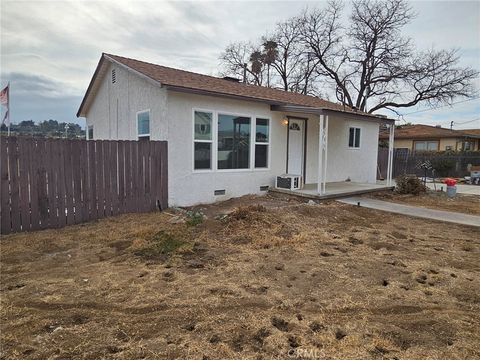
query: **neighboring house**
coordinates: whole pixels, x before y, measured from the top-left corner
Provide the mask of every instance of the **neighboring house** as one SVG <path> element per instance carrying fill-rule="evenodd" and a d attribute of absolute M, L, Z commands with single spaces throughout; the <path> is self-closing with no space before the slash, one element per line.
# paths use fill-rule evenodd
<path fill-rule="evenodd" d="M 302 176 L 302 181 L 315 189 L 318 194 L 328 194 L 327 183 L 349 181 L 375 186 L 376 180 L 379 125 L 394 124 L 394 120 L 354 111 L 347 107 L 315 97 L 258 86 L 248 85 L 231 78 L 224 79 L 166 67 L 113 55 L 103 53 L 77 114 L 86 118 L 88 139 L 168 140 L 168 205 L 185 206 L 250 194 L 257 194 L 273 186 L 277 175 L 288 173 Z"/>
<path fill-rule="evenodd" d="M 476 151 L 480 150 L 479 144 L 480 138 L 480 130 L 452 130 L 435 126 L 417 124 L 415 125 L 407 125 L 397 126 L 395 130 L 394 141 L 394 149 L 407 149 L 413 151 Z M 380 131 L 380 140 L 384 141 L 388 141 L 389 136 L 388 131 Z"/>
<path fill-rule="evenodd" d="M 480 128 L 476 128 L 478 129 L 465 129 L 461 130 L 464 134 L 476 136 L 478 139 L 476 140 L 480 141 Z M 479 145 L 478 143 L 479 147 L 476 148 L 479 150 L 480 150 L 480 143 Z"/>

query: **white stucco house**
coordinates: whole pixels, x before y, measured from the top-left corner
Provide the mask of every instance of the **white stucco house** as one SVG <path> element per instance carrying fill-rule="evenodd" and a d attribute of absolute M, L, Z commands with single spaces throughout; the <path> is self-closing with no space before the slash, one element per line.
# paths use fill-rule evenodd
<path fill-rule="evenodd" d="M 393 120 L 356 111 L 345 106 L 318 98 L 264 87 L 245 84 L 233 78 L 218 78 L 103 53 L 76 116 L 86 118 L 87 139 L 152 140 L 166 140 L 168 144 L 168 201 L 170 206 L 186 206 L 217 201 L 248 194 L 259 194 L 274 187 L 277 176 L 284 174 L 298 175 L 303 188 L 294 192 L 321 197 L 355 188 L 376 188 L 378 139 L 380 123 L 388 123 L 393 136 Z"/>

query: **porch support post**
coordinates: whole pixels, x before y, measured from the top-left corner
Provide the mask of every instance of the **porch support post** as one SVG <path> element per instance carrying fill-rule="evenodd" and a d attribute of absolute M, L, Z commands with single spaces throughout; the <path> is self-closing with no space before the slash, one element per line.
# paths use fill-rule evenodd
<path fill-rule="evenodd" d="M 387 186 L 392 186 L 393 182 L 392 183 L 393 165 L 393 156 L 394 136 L 395 124 L 390 124 L 389 127 L 389 145 L 388 154 L 387 177 Z"/>
<path fill-rule="evenodd" d="M 328 127 L 328 116 L 320 115 L 319 118 L 319 139 L 318 162 L 318 176 L 317 191 L 320 195 L 325 194 L 326 190 L 327 163 Z"/>

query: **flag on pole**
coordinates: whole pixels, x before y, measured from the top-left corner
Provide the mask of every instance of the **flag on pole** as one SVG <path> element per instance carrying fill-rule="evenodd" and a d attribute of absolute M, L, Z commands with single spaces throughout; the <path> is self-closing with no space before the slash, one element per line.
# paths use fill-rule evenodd
<path fill-rule="evenodd" d="M 8 104 L 9 92 L 9 85 L 7 85 L 0 93 L 0 101 L 1 105 L 6 105 Z"/>
<path fill-rule="evenodd" d="M 6 106 L 6 111 L 4 116 L 2 120 L 2 124 L 4 124 L 9 127 L 10 127 L 9 106 L 9 83 L 0 93 L 0 104 L 4 106 Z"/>
<path fill-rule="evenodd" d="M 2 120 L 2 124 L 4 124 L 9 127 L 10 125 L 9 112 L 8 109 L 5 113 L 5 114 Z"/>

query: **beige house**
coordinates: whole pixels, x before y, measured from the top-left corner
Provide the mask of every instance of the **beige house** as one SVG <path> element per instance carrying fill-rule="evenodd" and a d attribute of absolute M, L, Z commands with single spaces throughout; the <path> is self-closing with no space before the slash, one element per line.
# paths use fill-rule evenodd
<path fill-rule="evenodd" d="M 464 130 L 453 130 L 442 128 L 438 126 L 432 126 L 417 124 L 415 125 L 409 125 L 399 126 L 395 129 L 394 144 L 394 149 L 407 149 L 413 151 L 480 151 L 480 129 Z M 379 137 L 381 142 L 388 142 L 388 131 L 381 131 Z"/>

